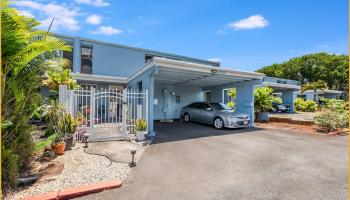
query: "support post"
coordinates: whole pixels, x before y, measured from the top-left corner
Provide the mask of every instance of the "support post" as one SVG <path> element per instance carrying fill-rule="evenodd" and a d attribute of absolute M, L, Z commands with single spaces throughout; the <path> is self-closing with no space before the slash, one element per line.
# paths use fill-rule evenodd
<path fill-rule="evenodd" d="M 95 88 L 93 87 L 91 87 L 90 92 L 90 117 L 89 115 L 90 119 L 90 134 L 94 134 L 94 130 L 93 127 L 94 129 L 95 117 Z"/>
<path fill-rule="evenodd" d="M 249 114 L 250 120 L 250 126 L 253 127 L 254 125 L 254 85 L 249 85 L 251 84 L 247 85 L 243 85 L 236 87 L 237 94 L 236 97 L 236 111 L 239 113 L 244 113 Z"/>
<path fill-rule="evenodd" d="M 60 85 L 59 88 L 59 104 L 63 105 L 64 108 L 67 112 L 67 108 L 68 104 L 67 106 L 69 100 L 67 95 L 68 91 L 67 86 L 65 85 Z"/>

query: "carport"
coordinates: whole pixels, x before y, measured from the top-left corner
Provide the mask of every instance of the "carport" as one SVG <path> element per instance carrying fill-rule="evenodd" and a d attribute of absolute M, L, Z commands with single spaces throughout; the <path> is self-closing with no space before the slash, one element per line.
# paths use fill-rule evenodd
<path fill-rule="evenodd" d="M 223 90 L 227 88 L 237 88 L 236 111 L 249 114 L 252 119 L 254 118 L 254 103 L 253 92 L 256 85 L 261 85 L 264 75 L 260 73 L 248 72 L 241 71 L 188 62 L 164 58 L 156 57 L 146 63 L 141 67 L 132 75 L 128 79 L 127 87 L 130 89 L 142 90 L 147 89 L 149 101 L 148 109 L 149 119 L 148 126 L 149 132 L 154 135 L 153 120 L 166 120 L 179 119 L 180 113 L 182 107 L 196 101 L 203 101 L 222 102 Z M 254 125 L 253 119 L 251 121 L 251 126 Z"/>
<path fill-rule="evenodd" d="M 300 86 L 300 82 L 292 80 L 285 79 L 281 79 L 270 77 L 264 77 L 264 81 L 262 85 L 267 86 L 273 89 L 274 93 L 279 95 L 282 99 L 283 104 L 288 105 L 290 106 L 291 110 L 291 112 L 294 112 L 294 101 L 297 97 L 297 93 L 299 92 L 301 88 Z"/>

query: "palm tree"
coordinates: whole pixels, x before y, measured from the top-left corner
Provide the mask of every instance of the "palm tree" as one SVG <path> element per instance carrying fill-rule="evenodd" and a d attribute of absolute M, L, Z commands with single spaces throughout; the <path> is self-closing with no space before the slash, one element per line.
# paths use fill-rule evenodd
<path fill-rule="evenodd" d="M 317 94 L 317 90 L 322 90 L 322 91 L 328 88 L 326 82 L 322 80 L 317 80 L 319 81 L 307 83 L 302 85 L 301 89 L 301 93 L 303 93 L 308 90 L 313 90 L 314 92 L 314 100 L 316 103 L 318 98 Z"/>
<path fill-rule="evenodd" d="M 6 158 L 2 156 L 2 180 L 9 186 L 13 185 L 13 179 L 8 180 L 8 177 L 14 177 L 19 174 L 8 174 L 11 170 L 15 172 L 19 170 L 24 169 L 30 160 L 32 149 L 31 133 L 32 128 L 28 123 L 30 117 L 34 111 L 39 106 L 41 97 L 39 91 L 41 79 L 48 69 L 47 60 L 57 57 L 57 50 L 71 51 L 71 47 L 67 45 L 62 41 L 45 32 L 34 29 L 40 24 L 32 18 L 26 17 L 19 15 L 15 9 L 8 7 L 8 1 L 3 1 L 2 14 L 2 22 L 2 42 L 1 46 L 2 50 L 1 80 L 2 86 L 1 100 L 2 106 L 1 120 L 2 124 L 2 148 L 8 153 Z M 17 159 L 9 161 L 10 158 L 19 157 Z"/>

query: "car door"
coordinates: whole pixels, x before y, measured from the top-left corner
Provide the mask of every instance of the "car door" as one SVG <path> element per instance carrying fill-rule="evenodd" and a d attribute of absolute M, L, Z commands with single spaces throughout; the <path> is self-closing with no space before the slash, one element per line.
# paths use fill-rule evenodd
<path fill-rule="evenodd" d="M 193 121 L 198 121 L 200 117 L 200 103 L 194 103 L 189 106 L 189 110 L 188 112 L 190 116 L 190 119 Z"/>
<path fill-rule="evenodd" d="M 200 121 L 207 124 L 211 124 L 213 119 L 214 112 L 212 108 L 206 103 L 201 103 L 200 108 Z"/>

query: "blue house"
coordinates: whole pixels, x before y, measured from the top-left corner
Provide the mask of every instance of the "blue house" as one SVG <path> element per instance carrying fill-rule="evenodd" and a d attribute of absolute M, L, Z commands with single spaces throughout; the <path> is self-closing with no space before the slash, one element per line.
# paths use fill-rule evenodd
<path fill-rule="evenodd" d="M 300 89 L 300 83 L 297 81 L 267 77 L 263 74 L 254 72 L 248 72 L 221 67 L 219 62 L 215 62 L 184 56 L 128 46 L 113 43 L 98 41 L 91 39 L 56 34 L 56 36 L 64 40 L 73 47 L 73 52 L 60 52 L 62 57 L 71 61 L 72 75 L 84 89 L 94 88 L 98 90 L 103 89 L 115 89 L 120 90 L 127 89 L 148 91 L 148 103 L 147 107 L 148 115 L 148 131 L 153 135 L 155 130 L 153 124 L 154 120 L 168 120 L 179 119 L 180 113 L 182 107 L 196 101 L 219 102 L 225 103 L 228 101 L 227 94 L 228 89 L 232 88 L 236 88 L 237 92 L 236 103 L 236 111 L 249 114 L 251 119 L 254 119 L 254 103 L 253 92 L 255 87 L 264 86 L 268 86 L 281 96 L 284 104 L 290 105 L 293 111 L 293 103 Z M 251 120 L 251 127 L 255 120 Z"/>

